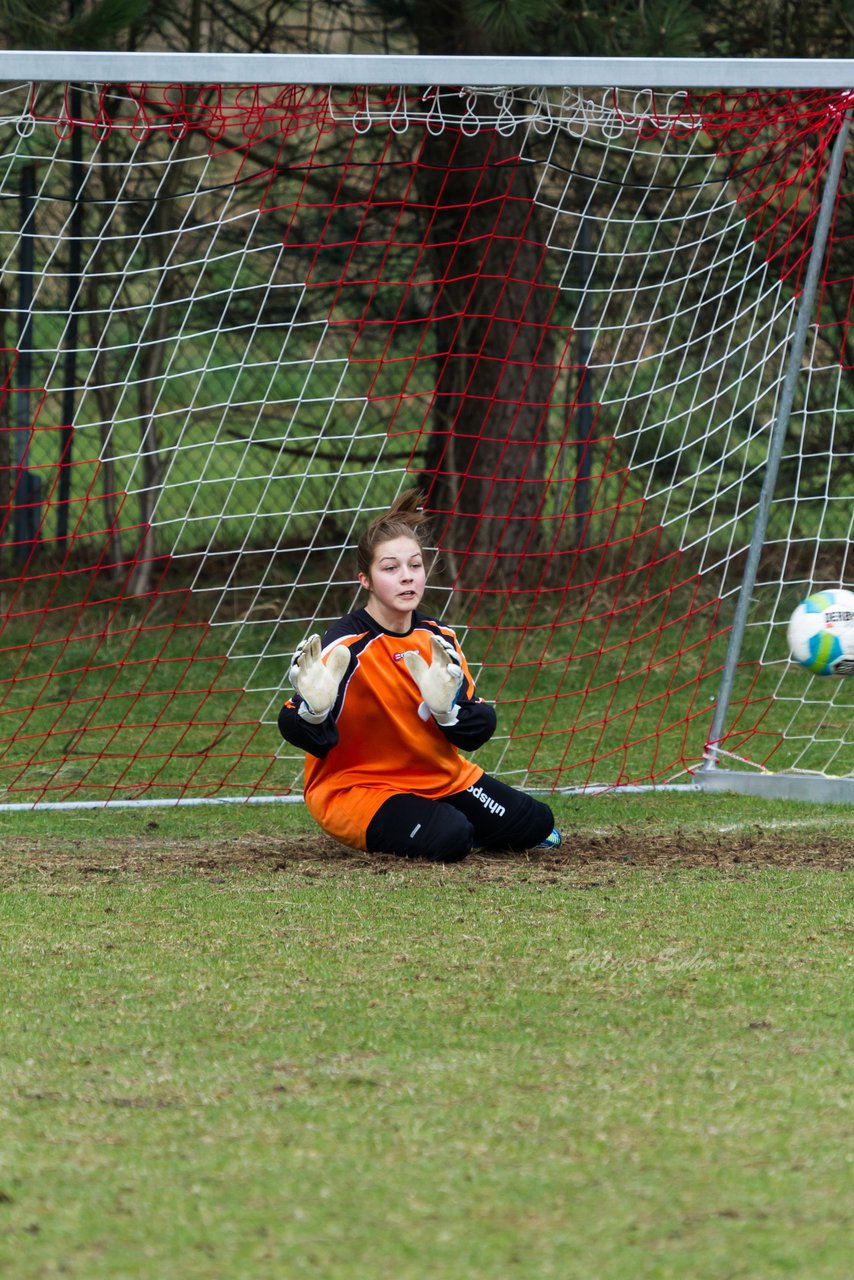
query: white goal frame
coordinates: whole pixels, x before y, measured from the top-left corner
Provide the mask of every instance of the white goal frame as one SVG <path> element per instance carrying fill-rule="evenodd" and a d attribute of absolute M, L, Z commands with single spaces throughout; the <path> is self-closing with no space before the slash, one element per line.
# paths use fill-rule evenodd
<path fill-rule="evenodd" d="M 483 88 L 517 85 L 642 88 L 708 88 L 732 90 L 747 88 L 851 90 L 854 104 L 854 60 L 651 58 L 424 57 L 413 55 L 294 55 L 0 51 L 0 82 L 154 83 L 292 85 L 426 85 Z M 797 321 L 788 352 L 785 377 L 773 427 L 768 438 L 764 478 L 719 688 L 705 762 L 687 782 L 657 784 L 661 790 L 735 791 L 750 795 L 854 803 L 854 778 L 833 778 L 810 773 L 776 773 L 766 769 L 732 769 L 723 764 L 716 744 L 723 735 L 761 553 L 810 327 L 814 324 L 817 293 L 852 117 L 850 107 L 836 138 L 823 187 L 821 207 L 797 307 Z M 20 804 L 0 804 L 0 811 L 60 808 L 90 808 L 208 803 L 291 801 L 299 797 L 274 795 L 196 800 L 187 798 Z M 633 786 L 619 789 L 632 792 L 645 789 Z"/>

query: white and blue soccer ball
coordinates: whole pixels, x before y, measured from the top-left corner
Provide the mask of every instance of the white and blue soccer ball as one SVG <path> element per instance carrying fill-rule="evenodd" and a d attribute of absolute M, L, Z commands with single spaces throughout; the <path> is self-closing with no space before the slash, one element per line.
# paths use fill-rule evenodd
<path fill-rule="evenodd" d="M 788 624 L 787 637 L 792 658 L 809 671 L 820 676 L 843 676 L 854 675 L 854 592 L 843 589 L 833 589 L 812 594 L 802 601 L 794 611 Z"/>

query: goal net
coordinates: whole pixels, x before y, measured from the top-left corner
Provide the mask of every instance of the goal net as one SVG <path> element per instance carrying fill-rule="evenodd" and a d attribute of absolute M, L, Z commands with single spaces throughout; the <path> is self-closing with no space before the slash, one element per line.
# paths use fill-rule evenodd
<path fill-rule="evenodd" d="M 784 631 L 792 607 L 814 588 L 851 584 L 852 352 L 849 317 L 854 279 L 854 217 L 849 175 L 840 185 L 756 583 L 721 734 L 710 744 L 713 717 L 833 145 L 851 96 L 840 92 L 486 87 L 7 83 L 0 94 L 0 382 L 0 803 L 214 800 L 300 796 L 303 759 L 277 737 L 276 722 L 294 646 L 358 603 L 354 547 L 361 527 L 405 488 L 421 488 L 435 547 L 426 609 L 455 625 L 485 697 L 497 703 L 499 730 L 477 759 L 507 782 L 545 791 L 688 782 L 710 753 L 735 768 L 847 775 L 854 771 L 853 684 L 815 678 L 789 664 Z"/>

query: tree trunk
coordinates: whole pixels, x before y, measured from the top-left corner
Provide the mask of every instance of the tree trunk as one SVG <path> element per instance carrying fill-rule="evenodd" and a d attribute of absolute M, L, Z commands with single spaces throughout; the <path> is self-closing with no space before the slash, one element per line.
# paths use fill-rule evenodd
<path fill-rule="evenodd" d="M 156 417 L 154 411 L 167 348 L 166 338 L 174 318 L 171 313 L 171 305 L 180 292 L 177 267 L 171 261 L 175 242 L 167 235 L 171 202 L 169 198 L 175 190 L 181 177 L 181 161 L 190 148 L 192 133 L 188 131 L 172 148 L 168 172 L 160 187 L 149 225 L 145 230 L 159 274 L 158 284 L 151 299 L 152 319 L 144 328 L 135 372 L 140 440 L 139 444 L 143 484 L 139 496 L 139 518 L 143 532 L 128 590 L 130 595 L 141 596 L 150 593 L 158 560 L 157 532 L 152 524 L 165 472 Z M 189 86 L 182 86 L 182 100 L 192 101 Z"/>
<path fill-rule="evenodd" d="M 101 421 L 100 434 L 100 463 L 99 480 L 103 511 L 103 521 L 107 534 L 108 544 L 103 557 L 104 572 L 110 580 L 116 581 L 119 577 L 123 559 L 121 531 L 118 526 L 118 509 L 116 487 L 116 471 L 112 446 L 112 426 L 115 413 L 115 394 L 107 379 L 105 352 L 98 348 L 98 327 L 95 321 L 96 307 L 94 300 L 87 299 L 87 308 L 90 313 L 90 344 L 97 353 L 92 367 L 93 389 Z"/>
<path fill-rule="evenodd" d="M 163 355 L 165 348 L 163 337 L 167 324 L 168 308 L 162 305 L 156 315 L 153 327 L 156 332 L 156 341 L 147 347 L 138 367 L 137 399 L 140 430 L 140 449 L 142 472 L 142 487 L 139 493 L 139 519 L 143 531 L 128 589 L 129 596 L 149 595 L 152 587 L 154 569 L 157 558 L 157 542 L 153 521 L 164 473 L 163 461 L 159 451 L 159 442 L 154 407 L 157 384 L 155 380 L 162 372 Z"/>
<path fill-rule="evenodd" d="M 438 371 L 425 469 L 429 476 L 429 505 L 441 524 L 440 545 L 459 586 L 501 589 L 513 584 L 537 582 L 542 576 L 546 542 L 541 521 L 546 493 L 546 466 L 550 404 L 559 370 L 555 357 L 557 343 L 550 322 L 556 291 L 544 283 L 544 247 L 535 227 L 536 210 L 528 168 L 515 159 L 520 144 L 488 130 L 470 138 L 448 128 L 438 136 L 427 135 L 418 160 L 416 183 L 429 225 L 425 239 L 435 290 L 431 319 Z"/>

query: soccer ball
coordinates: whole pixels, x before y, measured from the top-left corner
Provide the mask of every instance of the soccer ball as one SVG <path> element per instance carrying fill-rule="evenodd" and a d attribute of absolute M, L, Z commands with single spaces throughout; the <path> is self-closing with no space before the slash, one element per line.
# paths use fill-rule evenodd
<path fill-rule="evenodd" d="M 797 606 L 790 619 L 787 632 L 788 645 L 794 660 L 814 674 L 843 676 L 854 675 L 854 592 L 843 589 L 833 589 L 810 595 Z"/>

